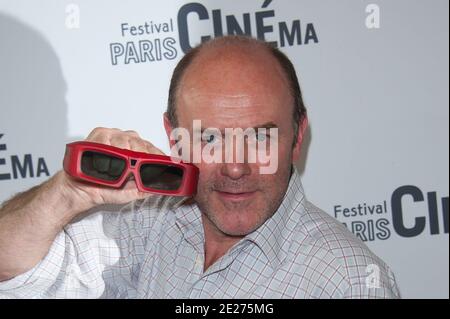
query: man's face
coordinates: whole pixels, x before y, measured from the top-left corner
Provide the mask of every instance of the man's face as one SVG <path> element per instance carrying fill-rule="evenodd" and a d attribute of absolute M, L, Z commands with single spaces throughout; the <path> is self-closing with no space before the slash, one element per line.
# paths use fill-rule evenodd
<path fill-rule="evenodd" d="M 203 214 L 203 221 L 214 231 L 231 236 L 245 236 L 261 226 L 276 211 L 282 200 L 288 186 L 293 158 L 298 156 L 298 147 L 293 150 L 294 134 L 292 115 L 293 102 L 289 92 L 288 83 L 275 60 L 265 52 L 258 53 L 235 50 L 225 55 L 218 52 L 209 52 L 197 58 L 183 77 L 177 100 L 177 114 L 179 126 L 186 128 L 192 133 L 194 120 L 201 120 L 202 128 L 216 128 L 224 132 L 226 128 L 240 128 L 244 129 L 269 126 L 278 128 L 278 153 L 271 155 L 272 159 L 278 156 L 278 168 L 274 174 L 266 175 L 260 174 L 260 166 L 268 166 L 259 162 L 253 163 L 237 163 L 234 156 L 234 163 L 215 163 L 209 164 L 202 161 L 198 165 L 200 172 L 196 201 Z M 202 148 L 206 144 L 211 140 L 202 142 Z M 235 149 L 234 153 L 244 151 Z"/>

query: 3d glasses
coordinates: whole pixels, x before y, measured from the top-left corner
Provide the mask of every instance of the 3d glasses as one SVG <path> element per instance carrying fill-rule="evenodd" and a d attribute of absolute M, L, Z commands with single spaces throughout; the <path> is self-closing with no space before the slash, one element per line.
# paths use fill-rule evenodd
<path fill-rule="evenodd" d="M 139 152 L 123 149 L 103 144 L 82 141 L 71 143 L 66 145 L 66 151 L 63 164 L 64 170 L 71 176 L 77 179 L 115 188 L 120 188 L 132 173 L 139 191 L 164 195 L 179 196 L 192 196 L 196 193 L 199 171 L 197 167 L 191 164 L 173 161 L 170 157 Z"/>

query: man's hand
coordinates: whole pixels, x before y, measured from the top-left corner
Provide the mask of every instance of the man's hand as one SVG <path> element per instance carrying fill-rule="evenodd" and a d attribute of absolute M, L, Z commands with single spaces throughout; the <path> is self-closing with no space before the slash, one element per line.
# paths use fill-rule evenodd
<path fill-rule="evenodd" d="M 62 171 L 64 177 L 61 181 L 70 196 L 77 199 L 81 210 L 85 210 L 91 207 L 103 204 L 122 204 L 146 197 L 151 196 L 147 193 L 143 193 L 139 192 L 133 179 L 129 180 L 122 189 L 115 189 L 87 183 L 75 180 Z M 135 131 L 122 131 L 117 129 L 101 128 L 95 128 L 89 135 L 85 141 L 95 142 L 140 152 L 163 155 L 165 154 L 149 142 L 142 139 Z"/>

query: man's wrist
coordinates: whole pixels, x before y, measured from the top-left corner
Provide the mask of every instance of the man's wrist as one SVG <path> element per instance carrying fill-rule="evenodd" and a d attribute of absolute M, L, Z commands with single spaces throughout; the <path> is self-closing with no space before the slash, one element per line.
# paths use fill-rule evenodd
<path fill-rule="evenodd" d="M 59 232 L 77 215 L 90 208 L 90 204 L 88 200 L 80 198 L 70 185 L 69 178 L 64 171 L 60 171 L 47 181 L 42 186 L 37 192 L 34 197 L 30 202 L 30 209 L 29 213 L 31 218 L 49 226 L 55 234 Z"/>

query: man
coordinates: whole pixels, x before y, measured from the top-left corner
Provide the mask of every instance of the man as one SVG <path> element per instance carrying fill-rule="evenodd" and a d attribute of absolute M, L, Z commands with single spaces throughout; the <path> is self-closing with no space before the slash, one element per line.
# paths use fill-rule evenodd
<path fill-rule="evenodd" d="M 198 164 L 200 172 L 197 195 L 187 204 L 168 206 L 168 199 L 140 193 L 130 180 L 123 190 L 114 190 L 77 182 L 61 171 L 45 183 L 6 202 L 0 210 L 0 282 L 0 297 L 202 298 L 394 298 L 399 296 L 393 275 L 387 266 L 337 221 L 308 202 L 305 198 L 298 173 L 293 164 L 299 157 L 307 120 L 298 82 L 293 65 L 282 53 L 266 44 L 246 37 L 224 37 L 209 42 L 193 50 L 181 60 L 174 73 L 170 88 L 168 110 L 164 117 L 164 124 L 169 137 L 175 127 L 182 127 L 193 133 L 195 120 L 201 120 L 202 128 L 217 128 L 222 132 L 227 128 L 277 128 L 277 171 L 271 174 L 260 174 L 261 162 L 237 161 Z M 162 153 L 151 144 L 143 140 L 134 132 L 97 128 L 88 136 L 87 140 L 150 153 Z M 123 204 L 143 198 L 125 206 L 119 211 L 99 205 L 108 204 Z M 202 139 L 202 147 L 217 137 Z"/>

